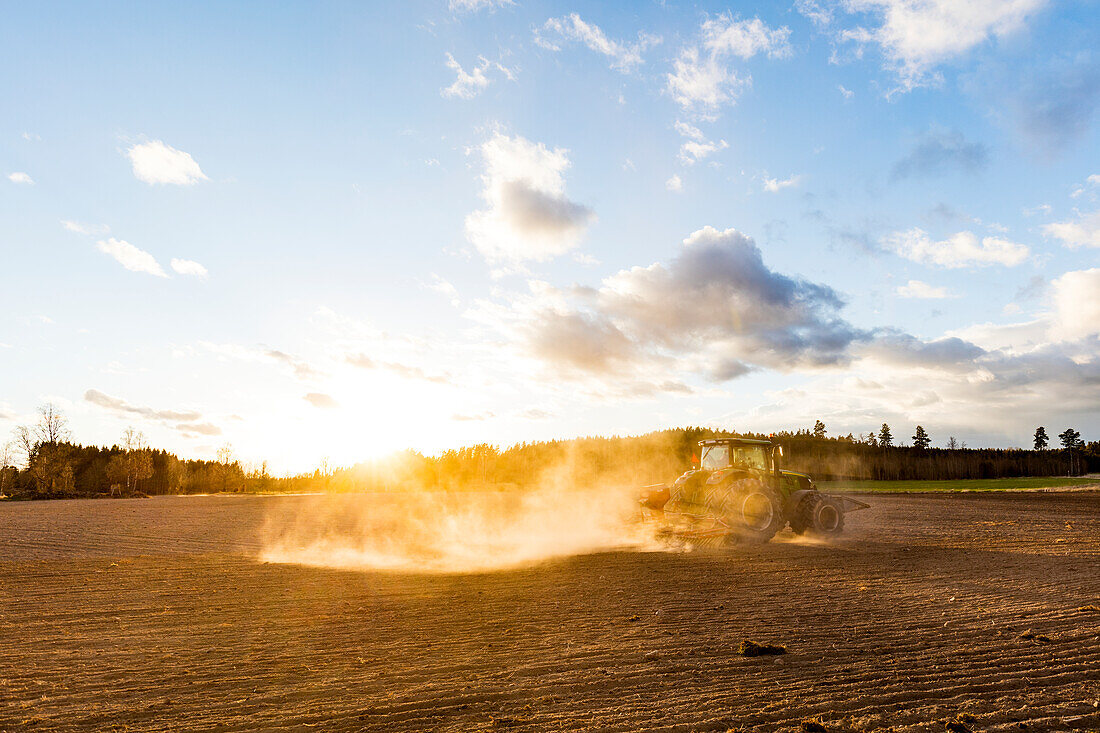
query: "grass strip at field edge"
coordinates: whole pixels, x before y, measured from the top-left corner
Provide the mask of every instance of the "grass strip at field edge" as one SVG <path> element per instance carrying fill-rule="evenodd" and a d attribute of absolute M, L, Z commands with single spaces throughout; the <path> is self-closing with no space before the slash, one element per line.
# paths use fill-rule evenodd
<path fill-rule="evenodd" d="M 869 480 L 853 481 L 820 481 L 816 483 L 823 492 L 844 493 L 956 493 L 981 492 L 1046 491 L 1062 489 L 1071 490 L 1100 490 L 1100 479 L 1093 477 L 1028 477 L 1026 478 L 946 480 L 876 481 Z"/>

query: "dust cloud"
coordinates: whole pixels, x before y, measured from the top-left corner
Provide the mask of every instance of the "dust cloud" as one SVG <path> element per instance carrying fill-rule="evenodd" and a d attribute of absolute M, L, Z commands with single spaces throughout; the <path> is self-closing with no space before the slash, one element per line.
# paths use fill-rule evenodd
<path fill-rule="evenodd" d="M 653 538 L 653 525 L 642 524 L 634 489 L 563 490 L 542 488 L 532 491 L 424 491 L 316 496 L 268 515 L 260 560 L 329 568 L 434 573 L 484 572 L 528 566 L 552 559 L 613 549 L 664 550 Z"/>

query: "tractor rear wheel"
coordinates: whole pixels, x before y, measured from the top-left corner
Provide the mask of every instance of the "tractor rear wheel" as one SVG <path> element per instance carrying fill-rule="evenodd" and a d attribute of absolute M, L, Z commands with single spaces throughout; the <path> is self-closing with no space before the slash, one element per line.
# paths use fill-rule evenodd
<path fill-rule="evenodd" d="M 839 534 L 844 528 L 844 512 L 839 503 L 830 497 L 824 497 L 819 494 L 808 494 L 799 504 L 790 522 L 792 530 L 797 534 L 809 533 L 813 535 L 825 537 Z"/>
<path fill-rule="evenodd" d="M 768 541 L 787 523 L 783 514 L 783 504 L 781 498 L 773 488 L 756 478 L 746 478 L 733 482 L 730 486 L 723 505 L 721 514 L 733 532 L 732 539 L 763 543 Z"/>

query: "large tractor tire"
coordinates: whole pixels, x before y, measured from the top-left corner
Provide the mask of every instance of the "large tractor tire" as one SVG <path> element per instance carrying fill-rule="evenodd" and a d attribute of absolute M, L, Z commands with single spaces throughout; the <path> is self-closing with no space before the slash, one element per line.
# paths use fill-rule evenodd
<path fill-rule="evenodd" d="M 720 514 L 733 532 L 728 540 L 761 543 L 769 541 L 786 523 L 783 511 L 783 503 L 777 492 L 759 479 L 753 478 L 744 478 L 730 483 Z"/>
<path fill-rule="evenodd" d="M 792 530 L 797 534 L 808 534 L 821 537 L 826 537 L 838 535 L 843 531 L 844 523 L 844 513 L 840 503 L 829 497 L 824 497 L 819 494 L 810 493 L 798 505 L 790 522 Z"/>

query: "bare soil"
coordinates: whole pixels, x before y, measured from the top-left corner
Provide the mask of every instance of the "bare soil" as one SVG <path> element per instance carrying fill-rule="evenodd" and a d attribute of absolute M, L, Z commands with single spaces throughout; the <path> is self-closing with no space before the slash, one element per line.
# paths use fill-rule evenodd
<path fill-rule="evenodd" d="M 769 545 L 687 553 L 614 551 L 560 559 L 521 569 L 462 575 L 348 571 L 259 562 L 261 528 L 270 508 L 306 507 L 322 497 L 222 497 L 0 504 L 0 731 L 109 730 L 432 730 L 768 731 L 805 729 L 837 731 L 1100 730 L 1100 493 L 1066 493 L 873 496 L 873 509 L 849 516 L 847 536 L 829 545 L 800 542 L 787 530 Z M 743 640 L 787 647 L 786 655 L 746 657 L 737 653 Z"/>

